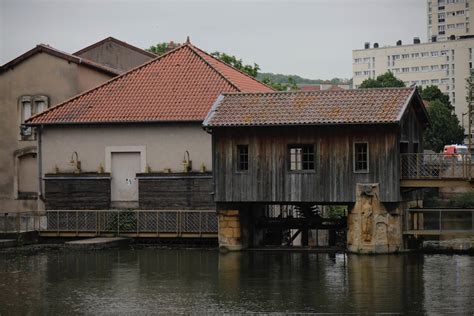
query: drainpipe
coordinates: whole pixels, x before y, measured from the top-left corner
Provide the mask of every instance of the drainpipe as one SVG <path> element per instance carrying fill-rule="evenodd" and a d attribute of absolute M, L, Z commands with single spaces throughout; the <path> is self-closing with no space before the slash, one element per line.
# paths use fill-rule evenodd
<path fill-rule="evenodd" d="M 42 135 L 43 125 L 41 125 L 37 128 L 38 146 L 37 154 L 38 170 L 38 197 L 42 202 L 46 201 L 44 199 L 43 192 L 42 171 Z M 38 207 L 39 209 L 39 204 Z"/>

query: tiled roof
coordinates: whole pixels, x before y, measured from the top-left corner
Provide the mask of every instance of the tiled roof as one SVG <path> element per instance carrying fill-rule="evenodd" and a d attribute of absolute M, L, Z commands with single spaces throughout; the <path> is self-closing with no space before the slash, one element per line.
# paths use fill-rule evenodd
<path fill-rule="evenodd" d="M 224 92 L 272 92 L 272 89 L 256 80 L 216 59 L 191 44 L 187 43 L 164 55 L 140 66 L 97 87 L 71 99 L 29 119 L 28 123 L 33 125 L 42 124 L 118 123 L 125 122 L 195 121 L 202 121 L 205 117 L 218 95 Z"/>
<path fill-rule="evenodd" d="M 204 122 L 204 126 L 214 127 L 225 126 L 258 126 L 281 125 L 310 125 L 333 124 L 361 124 L 394 123 L 399 122 L 408 104 L 413 97 L 417 98 L 418 105 L 426 115 L 424 107 L 415 88 L 386 88 L 384 89 L 366 89 L 327 91 L 254 93 L 236 93 L 224 94 L 218 98 Z"/>
<path fill-rule="evenodd" d="M 0 67 L 0 74 L 5 71 L 12 69 L 19 64 L 30 57 L 39 53 L 46 53 L 53 56 L 78 64 L 112 75 L 118 75 L 119 71 L 115 69 L 106 66 L 89 60 L 84 58 L 80 57 L 58 50 L 48 45 L 42 44 L 38 44 L 37 46 Z"/>

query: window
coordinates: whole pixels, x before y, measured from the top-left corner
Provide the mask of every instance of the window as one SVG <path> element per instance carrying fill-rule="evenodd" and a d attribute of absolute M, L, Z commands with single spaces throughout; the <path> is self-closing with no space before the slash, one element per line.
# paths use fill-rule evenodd
<path fill-rule="evenodd" d="M 409 72 L 409 67 L 404 67 L 403 69 L 402 67 L 402 72 Z"/>
<path fill-rule="evenodd" d="M 422 52 L 421 55 L 421 57 L 428 57 L 429 56 L 429 52 Z"/>
<path fill-rule="evenodd" d="M 19 98 L 19 120 L 21 140 L 34 140 L 33 132 L 31 127 L 23 128 L 21 125 L 32 116 L 39 113 L 43 112 L 47 109 L 49 104 L 48 97 L 42 95 L 38 95 L 30 96 L 26 95 Z"/>
<path fill-rule="evenodd" d="M 437 65 L 432 65 L 431 67 L 431 71 L 437 71 L 439 68 L 439 66 Z"/>
<path fill-rule="evenodd" d="M 411 67 L 411 71 L 414 72 L 418 72 L 419 71 L 419 67 Z"/>
<path fill-rule="evenodd" d="M 424 85 L 428 85 L 429 84 L 429 80 L 421 80 L 421 84 Z"/>
<path fill-rule="evenodd" d="M 442 64 L 441 66 L 441 70 L 442 69 L 444 70 L 449 69 L 449 64 Z"/>
<path fill-rule="evenodd" d="M 421 71 L 429 71 L 430 69 L 430 67 L 428 66 L 421 66 Z"/>
<path fill-rule="evenodd" d="M 402 59 L 407 59 L 411 56 L 409 54 L 402 54 Z"/>
<path fill-rule="evenodd" d="M 289 171 L 311 170 L 315 170 L 315 145 L 290 145 L 289 148 Z"/>
<path fill-rule="evenodd" d="M 439 82 L 439 80 L 437 79 L 432 79 L 431 82 L 431 84 L 438 84 Z"/>
<path fill-rule="evenodd" d="M 440 51 L 441 56 L 445 56 L 450 52 L 447 50 L 444 50 Z"/>
<path fill-rule="evenodd" d="M 354 172 L 357 173 L 368 173 L 369 171 L 369 152 L 368 143 L 366 142 L 355 142 L 353 147 L 354 151 Z"/>
<path fill-rule="evenodd" d="M 435 57 L 439 55 L 439 52 L 437 51 L 432 51 L 431 54 L 432 57 Z"/>
<path fill-rule="evenodd" d="M 400 55 L 392 55 L 392 59 L 395 60 L 400 59 Z"/>
<path fill-rule="evenodd" d="M 247 171 L 249 166 L 249 156 L 248 145 L 237 145 L 237 170 L 240 171 Z"/>
<path fill-rule="evenodd" d="M 411 56 L 413 58 L 419 58 L 419 53 L 412 53 Z"/>

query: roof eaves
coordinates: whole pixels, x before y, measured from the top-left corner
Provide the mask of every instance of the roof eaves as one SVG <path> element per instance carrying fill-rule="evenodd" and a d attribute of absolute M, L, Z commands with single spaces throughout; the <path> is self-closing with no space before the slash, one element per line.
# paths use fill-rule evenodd
<path fill-rule="evenodd" d="M 98 64 L 83 58 L 66 53 L 44 44 L 38 44 L 37 46 L 21 55 L 9 62 L 0 67 L 0 73 L 1 73 L 9 69 L 13 69 L 14 67 L 35 54 L 44 52 L 51 55 L 77 64 L 81 64 L 87 67 L 106 73 L 114 75 L 114 76 L 120 74 L 117 70 Z"/>

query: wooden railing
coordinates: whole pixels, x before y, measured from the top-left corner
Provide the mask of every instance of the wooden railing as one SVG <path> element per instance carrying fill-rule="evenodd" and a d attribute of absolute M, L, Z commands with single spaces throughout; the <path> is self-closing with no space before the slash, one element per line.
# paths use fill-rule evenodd
<path fill-rule="evenodd" d="M 401 180 L 428 179 L 465 179 L 470 180 L 472 172 L 471 155 L 452 155 L 450 156 L 442 154 L 401 154 L 400 160 L 401 172 Z"/>

